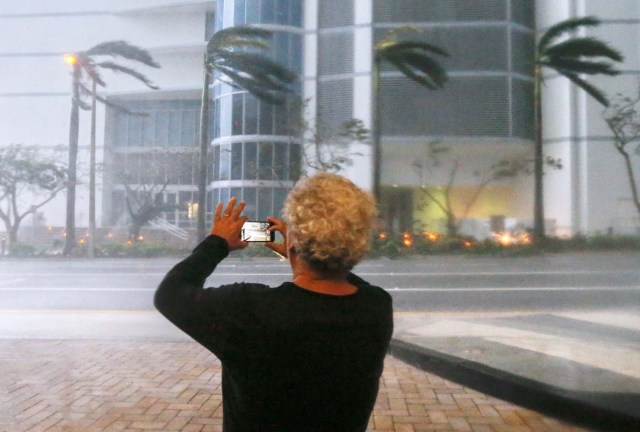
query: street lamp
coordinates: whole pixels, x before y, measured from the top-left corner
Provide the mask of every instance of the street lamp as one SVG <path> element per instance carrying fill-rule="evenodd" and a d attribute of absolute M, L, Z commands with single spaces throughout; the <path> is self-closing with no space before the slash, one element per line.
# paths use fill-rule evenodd
<path fill-rule="evenodd" d="M 64 61 L 68 64 L 70 65 L 74 65 L 76 64 L 78 60 L 75 54 L 65 54 L 63 57 Z"/>

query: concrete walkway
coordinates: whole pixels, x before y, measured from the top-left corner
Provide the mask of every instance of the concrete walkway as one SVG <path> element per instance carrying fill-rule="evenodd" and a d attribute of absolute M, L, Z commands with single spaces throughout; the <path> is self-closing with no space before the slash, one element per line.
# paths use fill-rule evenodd
<path fill-rule="evenodd" d="M 155 312 L 7 311 L 1 311 L 0 320 L 0 432 L 43 431 L 221 431 L 221 367 L 216 358 L 178 331 Z M 471 380 L 461 371 L 472 370 L 474 365 L 491 357 L 482 349 L 484 341 L 497 336 L 485 327 L 482 334 L 474 321 L 481 317 L 398 314 L 392 354 L 387 358 L 378 398 L 368 431 L 474 431 L 485 432 L 580 431 L 585 429 L 540 413 L 521 401 L 517 404 L 511 403 L 491 395 L 499 385 L 489 380 L 475 378 Z M 441 368 L 435 374 L 427 371 L 435 364 Z"/>
<path fill-rule="evenodd" d="M 88 340 L 0 339 L 0 389 L 0 432 L 44 431 L 55 432 L 124 431 L 164 431 L 201 432 L 222 430 L 221 366 L 217 359 L 194 342 L 153 342 L 110 340 Z M 368 431 L 469 431 L 486 432 L 577 431 L 581 430 L 535 412 L 470 389 L 421 370 L 389 356 L 386 361 L 378 398 Z"/>
<path fill-rule="evenodd" d="M 575 424 L 602 431 L 640 431 L 640 315 L 637 307 L 626 310 L 604 311 L 554 312 L 487 314 L 397 314 L 392 354 L 418 367 L 475 389 Z"/>

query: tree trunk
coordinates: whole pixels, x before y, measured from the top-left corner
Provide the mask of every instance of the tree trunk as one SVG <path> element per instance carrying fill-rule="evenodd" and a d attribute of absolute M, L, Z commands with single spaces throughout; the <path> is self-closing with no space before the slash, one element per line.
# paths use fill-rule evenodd
<path fill-rule="evenodd" d="M 96 137 L 96 81 L 92 79 L 92 99 L 91 122 L 90 153 L 90 160 L 89 199 L 89 227 L 88 250 L 88 255 L 91 259 L 95 256 L 95 245 L 96 223 L 95 209 L 96 205 Z"/>
<path fill-rule="evenodd" d="M 537 66 L 534 79 L 535 85 L 534 91 L 535 107 L 535 126 L 536 130 L 535 135 L 534 162 L 534 215 L 533 240 L 536 245 L 544 244 L 545 236 L 544 206 L 543 199 L 543 153 L 542 130 L 541 81 L 541 70 Z"/>
<path fill-rule="evenodd" d="M 142 224 L 138 221 L 137 220 L 133 220 L 130 225 L 129 234 L 129 240 L 134 243 L 139 242 L 140 240 L 140 233 L 142 228 Z"/>
<path fill-rule="evenodd" d="M 80 67 L 77 63 L 73 65 L 72 86 L 72 102 L 70 118 L 68 159 L 68 178 L 67 189 L 66 212 L 65 243 L 62 254 L 67 255 L 72 251 L 76 244 L 75 235 L 75 213 L 77 162 L 79 131 L 79 91 Z"/>
<path fill-rule="evenodd" d="M 374 80 L 372 88 L 373 92 L 372 102 L 373 106 L 373 147 L 372 151 L 373 165 L 373 179 L 372 192 L 379 207 L 381 208 L 381 121 L 381 106 L 380 95 L 381 91 L 380 74 L 380 64 L 374 59 L 372 78 Z"/>
<path fill-rule="evenodd" d="M 458 230 L 457 221 L 455 216 L 452 212 L 448 212 L 446 216 L 447 216 L 447 221 L 446 225 L 447 235 L 450 238 L 457 238 L 458 236 Z"/>
<path fill-rule="evenodd" d="M 19 225 L 14 225 L 9 231 L 8 229 L 9 239 L 9 247 L 10 247 L 18 242 L 18 231 Z"/>
<path fill-rule="evenodd" d="M 206 193 L 208 166 L 208 155 L 209 139 L 208 135 L 209 123 L 209 94 L 210 74 L 207 63 L 207 55 L 205 52 L 204 65 L 204 71 L 200 119 L 200 145 L 199 160 L 198 183 L 198 198 L 197 221 L 197 241 L 200 241 L 206 237 Z"/>
<path fill-rule="evenodd" d="M 625 162 L 626 169 L 631 191 L 632 199 L 634 205 L 640 219 L 640 196 L 636 184 L 635 175 L 632 162 L 630 156 L 627 151 L 621 148 L 618 148 L 619 152 L 623 155 Z"/>

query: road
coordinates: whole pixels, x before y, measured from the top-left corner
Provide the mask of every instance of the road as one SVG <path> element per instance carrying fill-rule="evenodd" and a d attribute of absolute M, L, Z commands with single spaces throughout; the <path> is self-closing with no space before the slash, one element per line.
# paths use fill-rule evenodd
<path fill-rule="evenodd" d="M 585 253 L 518 258 L 505 258 L 462 256 L 439 256 L 394 260 L 384 259 L 366 260 L 355 269 L 356 274 L 386 289 L 392 294 L 396 311 L 468 312 L 489 311 L 515 311 L 611 308 L 640 310 L 640 253 Z M 178 259 L 32 259 L 14 260 L 0 259 L 0 309 L 152 310 L 153 292 L 163 276 Z M 263 258 L 247 260 L 229 258 L 220 265 L 206 284 L 217 285 L 240 281 L 259 282 L 275 285 L 287 280 L 290 275 L 288 264 L 275 259 Z"/>

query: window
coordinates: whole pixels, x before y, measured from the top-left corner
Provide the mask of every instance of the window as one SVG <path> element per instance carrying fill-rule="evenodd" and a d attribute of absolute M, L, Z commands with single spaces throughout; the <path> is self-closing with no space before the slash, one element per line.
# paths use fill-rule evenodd
<path fill-rule="evenodd" d="M 232 143 L 231 164 L 231 180 L 242 180 L 242 143 Z"/>
<path fill-rule="evenodd" d="M 118 147 L 192 147 L 198 144 L 198 133 L 199 123 L 200 101 L 196 100 L 183 100 L 177 99 L 164 101 L 116 101 L 116 103 L 128 109 L 143 115 L 136 115 L 112 111 L 115 118 L 114 145 Z"/>
<path fill-rule="evenodd" d="M 219 159 L 220 163 L 219 174 L 219 180 L 230 180 L 230 169 L 231 151 L 230 144 L 220 145 L 220 152 Z"/>
<path fill-rule="evenodd" d="M 258 220 L 257 214 L 256 195 L 256 188 L 243 188 L 243 200 L 245 201 L 246 205 L 244 210 L 244 214 L 251 220 Z"/>
<path fill-rule="evenodd" d="M 234 94 L 232 100 L 232 135 L 243 135 L 243 94 Z"/>
<path fill-rule="evenodd" d="M 258 178 L 261 180 L 273 180 L 273 147 L 272 143 L 259 143 L 258 168 Z"/>
<path fill-rule="evenodd" d="M 257 134 L 258 130 L 258 101 L 256 97 L 247 93 L 245 96 L 244 133 L 246 135 L 253 135 Z"/>
<path fill-rule="evenodd" d="M 271 24 L 275 22 L 275 14 L 274 10 L 275 6 L 275 0 L 261 0 L 261 22 L 265 24 Z"/>
<path fill-rule="evenodd" d="M 270 188 L 258 188 L 257 216 L 258 220 L 264 220 L 268 217 L 273 215 L 273 207 L 272 202 L 273 190 Z"/>
<path fill-rule="evenodd" d="M 296 181 L 300 178 L 301 174 L 301 149 L 300 145 L 291 145 L 289 149 L 290 153 L 289 168 L 289 180 Z"/>
<path fill-rule="evenodd" d="M 234 24 L 237 25 L 241 25 L 245 24 L 246 20 L 245 10 L 246 2 L 243 0 L 236 0 L 234 3 Z"/>
<path fill-rule="evenodd" d="M 257 143 L 253 142 L 248 142 L 244 144 L 244 180 L 253 180 L 257 179 Z"/>
<path fill-rule="evenodd" d="M 274 163 L 273 161 L 274 168 L 274 174 L 277 180 L 287 180 L 288 174 L 288 166 L 287 143 L 274 143 Z"/>
<path fill-rule="evenodd" d="M 260 119 L 259 120 L 259 134 L 266 135 L 273 134 L 273 114 L 274 110 L 273 105 L 262 101 L 260 101 L 259 104 Z"/>
<path fill-rule="evenodd" d="M 287 25 L 289 22 L 289 0 L 276 0 L 275 5 L 276 5 L 275 12 L 275 18 L 276 16 L 275 22 L 276 24 Z"/>

